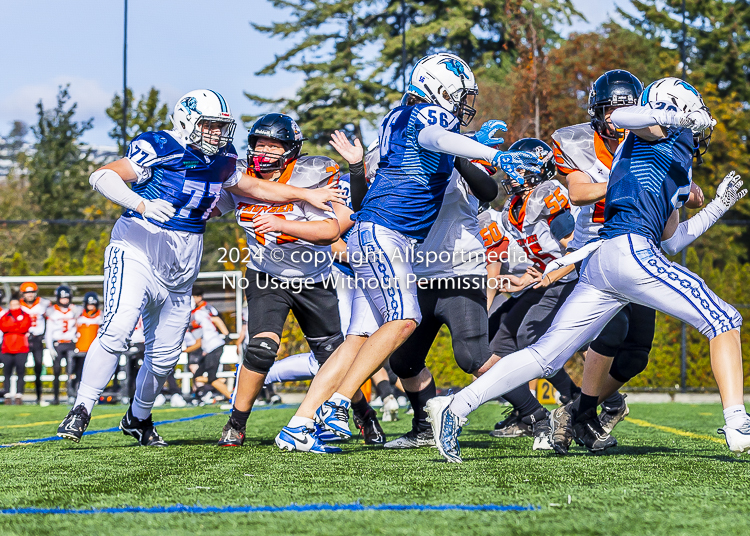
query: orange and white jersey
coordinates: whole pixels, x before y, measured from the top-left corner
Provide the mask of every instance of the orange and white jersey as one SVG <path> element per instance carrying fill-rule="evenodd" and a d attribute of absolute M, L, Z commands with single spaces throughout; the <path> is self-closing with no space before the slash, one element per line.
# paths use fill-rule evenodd
<path fill-rule="evenodd" d="M 581 171 L 587 174 L 593 183 L 604 183 L 608 182 L 613 160 L 613 156 L 609 151 L 604 141 L 593 129 L 589 122 L 559 129 L 552 134 L 555 161 L 559 172 L 566 175 L 575 171 Z M 578 249 L 591 240 L 598 238 L 598 232 L 604 222 L 604 209 L 605 203 L 603 199 L 593 204 L 581 206 L 576 218 L 574 237 L 568 246 L 573 249 Z"/>
<path fill-rule="evenodd" d="M 50 306 L 50 301 L 44 298 L 37 297 L 31 304 L 28 304 L 22 300 L 21 305 L 22 310 L 28 314 L 31 318 L 31 327 L 28 335 L 37 336 L 44 334 L 45 330 L 45 316 L 47 311 Z"/>
<path fill-rule="evenodd" d="M 56 304 L 48 308 L 46 313 L 47 323 L 47 338 L 53 342 L 74 342 L 77 335 L 77 319 L 80 313 L 78 307 L 74 305 L 70 305 L 65 309 Z"/>
<path fill-rule="evenodd" d="M 519 276 L 523 275 L 528 267 L 532 265 L 523 249 L 518 245 L 514 239 L 509 239 L 509 235 L 503 226 L 502 217 L 502 212 L 490 208 L 480 213 L 478 218 L 481 229 L 480 233 L 486 253 L 487 263 L 500 262 L 507 263 L 508 273 Z"/>
<path fill-rule="evenodd" d="M 129 339 L 130 344 L 145 343 L 145 338 L 143 320 L 140 316 L 134 330 Z"/>
<path fill-rule="evenodd" d="M 266 273 L 283 280 L 303 278 L 312 282 L 320 282 L 330 274 L 330 246 L 317 245 L 280 233 L 258 233 L 254 230 L 253 217 L 265 213 L 293 221 L 320 221 L 337 218 L 332 209 L 323 211 L 303 201 L 288 203 L 268 203 L 251 198 L 235 195 L 223 189 L 218 207 L 222 214 L 234 209 L 237 223 L 245 229 L 247 234 L 247 249 L 241 252 L 241 262 L 246 263 L 249 268 Z M 278 181 L 302 188 L 317 188 L 339 181 L 339 167 L 332 159 L 320 156 L 304 156 L 299 158 L 286 168 Z M 246 162 L 242 160 L 237 162 L 238 169 L 246 168 Z"/>
<path fill-rule="evenodd" d="M 513 239 L 524 251 L 530 262 L 534 264 L 539 271 L 543 272 L 549 262 L 565 255 L 566 250 L 558 240 L 554 238 L 550 230 L 550 222 L 559 214 L 569 208 L 568 190 L 556 180 L 541 182 L 525 199 L 520 195 L 514 196 L 507 201 L 502 211 L 502 222 L 509 238 Z M 574 271 L 561 278 L 561 282 L 568 282 L 576 279 L 577 275 Z"/>
<path fill-rule="evenodd" d="M 86 353 L 95 338 L 99 328 L 102 323 L 103 315 L 101 309 L 90 312 L 85 310 L 76 320 L 77 330 L 76 351 L 80 353 Z"/>

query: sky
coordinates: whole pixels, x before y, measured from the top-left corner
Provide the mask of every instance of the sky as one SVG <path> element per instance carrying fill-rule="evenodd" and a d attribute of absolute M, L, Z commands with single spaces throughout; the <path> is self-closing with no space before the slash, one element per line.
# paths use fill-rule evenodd
<path fill-rule="evenodd" d="M 244 139 L 247 133 L 238 116 L 260 111 L 243 95 L 244 91 L 270 97 L 291 95 L 301 82 L 301 75 L 288 73 L 260 77 L 253 74 L 288 48 L 289 44 L 254 31 L 249 21 L 265 24 L 282 21 L 286 13 L 276 9 L 266 0 L 213 0 L 209 3 L 190 0 L 128 0 L 128 85 L 139 96 L 155 86 L 170 109 L 181 95 L 193 89 L 211 88 L 225 97 L 238 121 L 235 141 Z M 8 134 L 13 119 L 33 124 L 36 118 L 36 104 L 41 100 L 45 107 L 53 107 L 59 85 L 70 84 L 71 99 L 78 103 L 77 119 L 94 118 L 94 128 L 85 134 L 83 141 L 96 145 L 114 145 L 108 134 L 114 125 L 104 112 L 115 94 L 122 92 L 123 28 L 123 0 L 32 0 L 4 3 L 0 25 L 0 135 Z M 615 14 L 615 5 L 628 6 L 628 0 L 573 0 L 574 5 L 588 18 L 588 23 L 578 22 L 562 32 L 591 30 Z"/>

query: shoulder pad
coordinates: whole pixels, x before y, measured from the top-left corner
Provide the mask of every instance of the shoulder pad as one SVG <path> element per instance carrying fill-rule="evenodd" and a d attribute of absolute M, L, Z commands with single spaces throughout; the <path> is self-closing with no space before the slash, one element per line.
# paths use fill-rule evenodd
<path fill-rule="evenodd" d="M 168 132 L 164 131 L 150 131 L 143 133 L 130 142 L 126 157 L 141 167 L 151 167 L 167 161 L 182 157 L 184 154 L 184 146 Z"/>
<path fill-rule="evenodd" d="M 586 170 L 591 168 L 597 160 L 594 145 L 594 130 L 588 122 L 559 129 L 552 134 L 555 162 L 561 173 L 567 174 L 577 170 Z"/>
<path fill-rule="evenodd" d="M 329 183 L 338 181 L 340 174 L 339 167 L 334 160 L 328 157 L 320 156 L 303 156 L 296 160 L 287 184 L 302 188 L 316 188 L 324 186 Z"/>
<path fill-rule="evenodd" d="M 247 173 L 248 164 L 246 159 L 238 159 L 236 165 L 236 170 L 242 173 Z"/>
<path fill-rule="evenodd" d="M 443 108 L 434 104 L 425 103 L 421 103 L 414 106 L 412 112 L 412 118 L 416 120 L 415 123 L 420 123 L 422 128 L 435 125 L 450 131 L 456 130 L 459 124 L 458 119 L 449 112 Z"/>
<path fill-rule="evenodd" d="M 567 190 L 557 181 L 545 181 L 538 186 L 530 195 L 527 201 L 525 219 L 526 223 L 534 223 L 539 220 L 555 215 L 565 209 L 569 207 L 569 203 Z"/>
<path fill-rule="evenodd" d="M 228 143 L 223 149 L 222 154 L 227 157 L 237 159 L 239 158 L 236 149 L 232 143 Z"/>

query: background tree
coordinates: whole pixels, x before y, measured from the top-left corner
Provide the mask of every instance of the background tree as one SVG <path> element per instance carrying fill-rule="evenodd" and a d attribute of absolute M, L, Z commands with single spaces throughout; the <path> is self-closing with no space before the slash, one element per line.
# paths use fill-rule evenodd
<path fill-rule="evenodd" d="M 287 20 L 267 26 L 251 23 L 255 29 L 268 35 L 298 41 L 286 53 L 275 57 L 274 61 L 255 74 L 270 75 L 280 70 L 304 74 L 304 83 L 292 97 L 274 99 L 246 92 L 247 97 L 256 104 L 273 105 L 272 110 L 291 114 L 297 119 L 304 134 L 317 151 L 327 150 L 331 132 L 339 128 L 361 139 L 361 122 L 372 123 L 385 112 L 387 100 L 394 98 L 394 93 L 388 86 L 377 81 L 373 74 L 373 64 L 363 59 L 363 49 L 374 41 L 372 28 L 363 23 L 362 12 L 365 0 L 302 0 L 295 2 L 284 0 L 270 0 L 273 6 L 286 8 L 292 12 Z M 243 116 L 242 120 L 250 127 L 256 116 Z"/>
<path fill-rule="evenodd" d="M 159 103 L 159 91 L 153 87 L 146 94 L 141 96 L 136 105 L 131 88 L 126 89 L 126 95 L 128 107 L 126 133 L 129 141 L 148 130 L 164 130 L 172 128 L 169 119 L 169 109 L 166 103 Z M 125 153 L 122 144 L 122 96 L 116 93 L 111 104 L 106 110 L 106 114 L 116 124 L 108 134 L 111 138 L 117 142 L 120 154 Z"/>

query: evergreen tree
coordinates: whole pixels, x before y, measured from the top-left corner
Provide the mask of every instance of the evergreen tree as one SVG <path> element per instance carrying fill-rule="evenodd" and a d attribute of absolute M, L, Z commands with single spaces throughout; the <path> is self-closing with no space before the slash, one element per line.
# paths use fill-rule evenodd
<path fill-rule="evenodd" d="M 292 12 L 287 20 L 267 26 L 252 23 L 255 29 L 267 35 L 288 39 L 298 37 L 300 41 L 255 74 L 270 75 L 282 70 L 305 74 L 304 84 L 291 98 L 271 98 L 249 93 L 245 95 L 256 104 L 271 105 L 272 110 L 291 114 L 296 117 L 304 134 L 314 146 L 327 147 L 331 132 L 339 128 L 361 139 L 361 121 L 372 123 L 386 110 L 387 102 L 395 95 L 387 86 L 377 81 L 372 74 L 373 66 L 362 58 L 363 49 L 375 40 L 371 27 L 363 24 L 362 15 L 364 0 L 300 0 L 296 2 L 285 0 L 270 0 L 274 6 L 287 8 Z M 243 115 L 242 120 L 250 124 L 256 117 Z"/>
<path fill-rule="evenodd" d="M 153 87 L 146 94 L 141 96 L 137 104 L 130 88 L 126 89 L 126 95 L 128 107 L 126 132 L 128 141 L 147 131 L 156 130 L 164 130 L 172 128 L 169 119 L 169 109 L 166 103 L 159 103 L 159 91 Z M 106 110 L 106 114 L 116 124 L 108 134 L 111 138 L 117 142 L 120 153 L 124 153 L 122 134 L 122 96 L 116 93 L 111 104 Z"/>
<path fill-rule="evenodd" d="M 35 138 L 34 153 L 28 162 L 28 197 L 41 219 L 80 219 L 83 208 L 89 205 L 91 196 L 88 177 L 95 167 L 89 159 L 90 153 L 80 147 L 80 138 L 88 130 L 92 128 L 92 119 L 77 123 L 74 117 L 77 107 L 77 103 L 69 104 L 70 98 L 67 87 L 59 87 L 56 106 L 50 110 L 45 110 L 41 101 L 37 104 L 38 122 L 32 129 Z M 62 234 L 52 229 L 54 236 Z"/>

